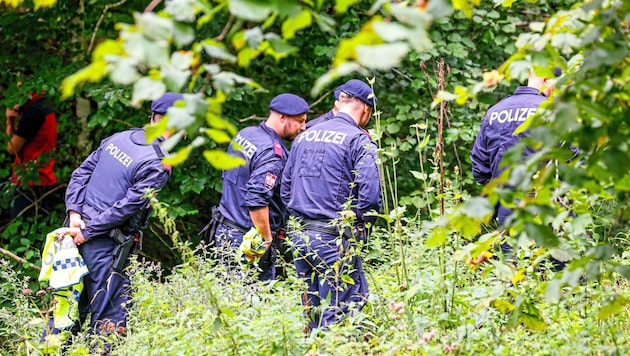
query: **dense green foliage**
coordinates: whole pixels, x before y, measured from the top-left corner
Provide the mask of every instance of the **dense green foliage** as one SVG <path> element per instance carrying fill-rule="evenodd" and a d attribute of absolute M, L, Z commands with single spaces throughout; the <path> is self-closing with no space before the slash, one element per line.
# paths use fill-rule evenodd
<path fill-rule="evenodd" d="M 199 94 L 186 102 L 202 109 L 171 117 L 169 123 L 190 137 L 175 143 L 175 174 L 160 196 L 177 231 L 154 218 L 144 258 L 161 262 L 168 275 L 173 265 L 182 264 L 166 281 L 139 274 L 137 314 L 125 354 L 146 353 L 147 344 L 167 355 L 177 350 L 239 353 L 290 353 L 352 351 L 359 353 L 448 353 L 444 345 L 455 343 L 462 354 L 568 353 L 567 340 L 585 340 L 577 353 L 626 353 L 627 282 L 618 276 L 630 277 L 627 261 L 628 138 L 630 5 L 622 1 L 496 1 L 473 5 L 466 1 L 417 1 L 413 3 L 352 1 L 292 3 L 243 0 L 207 2 L 172 1 L 153 10 L 159 14 L 130 15 L 148 5 L 135 0 L 106 5 L 76 0 L 36 10 L 25 7 L 0 11 L 0 65 L 0 105 L 10 106 L 23 100 L 28 89 L 42 88 L 54 99 L 61 119 L 56 171 L 61 182 L 55 214 L 30 221 L 8 221 L 10 157 L 2 150 L 1 247 L 36 264 L 45 233 L 59 226 L 64 217 L 63 188 L 71 172 L 99 141 L 115 131 L 147 123 L 148 101 L 162 88 Z M 373 78 L 380 111 L 369 128 L 381 148 L 387 205 L 367 254 L 374 294 L 370 308 L 339 329 L 302 340 L 300 311 L 297 304 L 298 285 L 292 280 L 278 284 L 274 295 L 263 290 L 258 297 L 215 275 L 210 264 L 191 259 L 189 246 L 197 246 L 197 234 L 220 194 L 220 151 L 226 144 L 225 136 L 266 116 L 268 100 L 280 92 L 291 91 L 313 102 L 311 118 L 331 108 L 333 87 L 352 77 Z M 521 162 L 518 146 L 507 159 L 516 165 L 483 190 L 472 179 L 468 154 L 485 110 L 523 81 L 531 64 L 541 73 L 560 64 L 565 72 L 547 112 L 527 122 L 539 153 Z M 0 344 L 17 351 L 16 338 L 36 335 L 34 328 L 12 330 L 7 322 L 24 324 L 36 315 L 16 288 L 3 291 L 0 308 L 15 298 L 15 317 L 0 315 Z M 469 270 L 462 263 L 470 253 L 475 256 L 509 237 L 520 246 L 517 267 L 497 259 L 479 269 Z M 509 234 L 486 231 L 492 208 L 499 201 L 516 209 Z M 539 272 L 548 255 L 573 263 L 553 280 Z M 581 155 L 575 160 L 557 142 L 568 142 L 580 148 Z M 493 71 L 508 79 L 493 86 L 482 74 Z M 34 73 L 20 89 L 13 86 L 24 70 Z M 436 329 L 440 342 L 422 342 L 422 334 Z M 282 334 L 266 337 L 267 325 L 283 325 Z M 406 303 L 401 316 L 388 307 L 390 301 Z M 5 263 L 2 270 L 15 285 L 19 277 Z M 36 276 L 27 266 L 12 266 L 24 275 Z M 190 301 L 177 294 L 181 290 L 191 290 Z M 500 188 L 506 181 L 518 190 Z"/>

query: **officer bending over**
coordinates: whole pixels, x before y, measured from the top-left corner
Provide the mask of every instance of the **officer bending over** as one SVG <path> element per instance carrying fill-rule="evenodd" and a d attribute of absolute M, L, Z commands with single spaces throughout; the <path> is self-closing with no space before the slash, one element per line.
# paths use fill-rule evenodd
<path fill-rule="evenodd" d="M 128 256 L 121 256 L 120 253 L 129 253 L 120 247 L 125 237 L 137 236 L 139 227 L 136 217 L 146 214 L 149 202 L 144 196 L 147 191 L 163 188 L 170 176 L 172 170 L 160 161 L 167 153 L 162 150 L 160 143 L 171 135 L 168 131 L 161 137 L 149 144 L 146 143 L 145 129 L 133 128 L 113 135 L 103 140 L 97 150 L 93 151 L 73 173 L 66 191 L 66 208 L 69 218 L 69 227 L 60 233 L 61 237 L 66 233 L 72 234 L 81 254 L 87 265 L 89 273 L 84 280 L 84 289 L 78 307 L 84 311 L 87 307 L 91 313 L 90 333 L 97 334 L 110 332 L 125 333 L 128 313 L 126 306 L 130 301 L 128 276 L 122 270 L 128 263 Z M 167 93 L 152 103 L 151 123 L 159 122 L 176 100 L 183 100 L 183 94 Z M 114 266 L 122 260 L 122 266 Z"/>

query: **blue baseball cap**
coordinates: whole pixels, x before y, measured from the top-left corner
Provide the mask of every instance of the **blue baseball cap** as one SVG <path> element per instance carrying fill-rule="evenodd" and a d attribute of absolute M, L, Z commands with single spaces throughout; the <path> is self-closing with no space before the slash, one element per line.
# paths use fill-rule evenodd
<path fill-rule="evenodd" d="M 372 90 L 370 86 L 360 80 L 355 79 L 351 79 L 338 88 L 342 91 L 352 96 L 357 98 L 365 103 L 371 107 L 374 107 L 378 103 L 377 99 Z"/>
<path fill-rule="evenodd" d="M 343 85 L 341 85 L 337 87 L 334 91 L 334 96 L 335 100 L 338 100 L 339 99 L 339 95 L 342 89 Z"/>
<path fill-rule="evenodd" d="M 286 115 L 292 116 L 296 116 L 301 115 L 308 112 L 309 106 L 307 102 L 302 98 L 294 94 L 287 93 L 283 93 L 278 95 L 273 98 L 269 105 L 270 109 L 279 113 Z"/>
<path fill-rule="evenodd" d="M 178 100 L 183 100 L 183 94 L 179 93 L 170 92 L 166 92 L 166 93 L 156 100 L 152 102 L 151 108 L 152 112 L 159 114 L 165 114 L 170 107 Z"/>

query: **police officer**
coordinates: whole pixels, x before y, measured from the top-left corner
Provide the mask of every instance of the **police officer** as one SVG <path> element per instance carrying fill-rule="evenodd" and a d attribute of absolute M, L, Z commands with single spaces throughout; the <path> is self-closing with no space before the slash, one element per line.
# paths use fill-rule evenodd
<path fill-rule="evenodd" d="M 163 188 L 170 176 L 170 167 L 164 166 L 161 160 L 166 154 L 159 143 L 170 136 L 168 130 L 163 136 L 151 143 L 147 143 L 144 129 L 134 128 L 113 135 L 103 140 L 98 148 L 89 155 L 78 168 L 74 170 L 66 191 L 66 208 L 69 218 L 69 227 L 59 234 L 63 236 L 66 232 L 72 234 L 90 273 L 84 278 L 84 288 L 79 307 L 84 310 L 86 302 L 91 313 L 90 332 L 97 334 L 108 332 L 124 333 L 126 329 L 127 311 L 125 306 L 129 301 L 129 280 L 125 273 L 114 268 L 114 252 L 117 246 L 110 234 L 113 229 L 134 229 L 138 226 L 128 226 L 129 222 L 148 208 L 149 200 L 143 196 L 149 191 Z M 151 123 L 155 123 L 161 119 L 175 102 L 184 98 L 182 94 L 168 92 L 152 103 Z"/>
<path fill-rule="evenodd" d="M 266 251 L 259 263 L 259 280 L 275 279 L 275 267 L 272 244 L 274 234 L 285 225 L 286 209 L 280 198 L 279 189 L 283 169 L 288 157 L 288 150 L 283 140 L 291 141 L 301 132 L 305 130 L 305 123 L 309 106 L 305 100 L 294 94 L 284 93 L 273 98 L 269 105 L 270 111 L 268 119 L 257 126 L 245 128 L 238 133 L 228 148 L 228 153 L 241 157 L 246 161 L 245 165 L 223 172 L 223 192 L 219 207 L 220 215 L 215 237 L 215 242 L 221 256 L 227 260 L 228 264 L 235 255 L 235 250 L 241 245 L 245 233 L 254 226 L 266 242 Z M 261 256 L 248 256 L 252 258 Z"/>
<path fill-rule="evenodd" d="M 488 110 L 484 118 L 470 155 L 472 163 L 472 172 L 477 183 L 486 185 L 490 180 L 499 176 L 503 169 L 500 165 L 504 153 L 529 134 L 527 131 L 514 135 L 515 130 L 529 117 L 536 113 L 541 103 L 546 100 L 554 88 L 549 78 L 539 76 L 531 69 L 527 86 L 519 86 L 512 95 L 505 98 Z M 499 226 L 503 225 L 511 210 L 503 206 L 499 206 L 497 214 Z M 523 158 L 535 152 L 531 147 L 526 147 L 523 153 Z M 505 253 L 512 249 L 506 244 L 502 248 Z M 554 70 L 557 77 L 562 73 L 559 67 Z"/>
<path fill-rule="evenodd" d="M 343 319 L 351 309 L 353 303 L 359 310 L 367 300 L 368 288 L 360 257 L 352 254 L 352 234 L 342 233 L 333 221 L 349 215 L 354 216 L 357 228 L 374 219 L 366 213 L 373 211 L 379 212 L 382 207 L 379 169 L 377 165 L 377 147 L 362 130 L 370 119 L 376 99 L 370 87 L 360 80 L 351 80 L 342 86 L 336 104 L 339 110 L 333 119 L 321 123 L 304 132 L 294 142 L 281 182 L 281 195 L 290 215 L 301 224 L 301 228 L 291 229 L 288 233 L 296 248 L 294 263 L 299 276 L 307 285 L 307 291 L 302 299 L 309 322 L 309 330 L 320 327 L 324 328 Z M 315 310 L 328 298 L 330 304 L 321 313 Z M 348 284 L 346 276 L 353 280 Z"/>

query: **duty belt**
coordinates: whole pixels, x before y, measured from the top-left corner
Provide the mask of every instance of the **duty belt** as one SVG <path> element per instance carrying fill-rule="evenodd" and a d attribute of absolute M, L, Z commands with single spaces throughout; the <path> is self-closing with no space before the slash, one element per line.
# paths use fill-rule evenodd
<path fill-rule="evenodd" d="M 229 227 L 237 230 L 243 233 L 248 233 L 249 229 L 226 218 L 222 215 L 221 214 L 218 220 L 219 223 Z"/>
<path fill-rule="evenodd" d="M 225 218 L 222 214 L 218 219 L 218 223 L 222 224 L 226 226 L 237 230 L 243 233 L 247 233 L 251 228 L 248 228 L 234 222 L 229 219 Z M 273 229 L 271 230 L 272 236 L 276 236 L 281 239 L 285 239 L 285 230 L 284 228 L 280 228 L 278 229 Z"/>
<path fill-rule="evenodd" d="M 302 220 L 302 229 L 307 230 L 315 231 L 335 236 L 339 236 L 339 230 L 337 226 L 331 224 L 331 222 L 314 220 Z"/>

